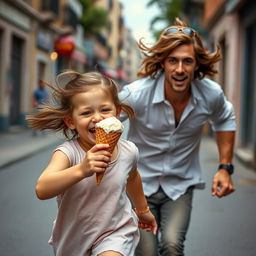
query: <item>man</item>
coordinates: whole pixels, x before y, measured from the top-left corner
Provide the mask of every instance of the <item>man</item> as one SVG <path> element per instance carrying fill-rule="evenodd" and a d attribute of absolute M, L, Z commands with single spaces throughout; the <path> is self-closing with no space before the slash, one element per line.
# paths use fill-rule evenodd
<path fill-rule="evenodd" d="M 219 48 L 213 53 L 208 53 L 204 48 L 199 34 L 177 18 L 174 25 L 164 30 L 155 45 L 148 47 L 140 41 L 139 46 L 145 56 L 138 74 L 142 78 L 126 86 L 120 94 L 120 98 L 127 101 L 134 109 L 136 114 L 135 118 L 130 120 L 130 127 L 128 133 L 128 139 L 134 142 L 138 147 L 140 152 L 139 169 L 150 209 L 157 219 L 160 234 L 156 236 L 146 232 L 141 232 L 141 240 L 136 252 L 136 256 L 163 256 L 184 255 L 184 243 L 190 220 L 192 206 L 193 188 L 204 188 L 204 183 L 201 177 L 201 171 L 199 163 L 199 148 L 204 124 L 209 120 L 216 135 L 216 139 L 219 151 L 219 165 L 213 180 L 212 195 L 219 197 L 226 196 L 234 191 L 231 175 L 233 171 L 232 159 L 235 133 L 235 119 L 232 105 L 226 99 L 220 86 L 204 76 L 217 73 L 213 66 L 220 58 Z M 120 119 L 125 120 L 124 115 Z"/>

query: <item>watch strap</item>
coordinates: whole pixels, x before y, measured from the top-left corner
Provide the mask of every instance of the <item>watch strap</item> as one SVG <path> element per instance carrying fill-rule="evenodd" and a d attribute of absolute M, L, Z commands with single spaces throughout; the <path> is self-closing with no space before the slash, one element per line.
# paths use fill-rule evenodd
<path fill-rule="evenodd" d="M 230 175 L 232 175 L 234 171 L 234 166 L 231 164 L 220 164 L 218 168 L 218 170 L 223 169 L 227 170 Z"/>

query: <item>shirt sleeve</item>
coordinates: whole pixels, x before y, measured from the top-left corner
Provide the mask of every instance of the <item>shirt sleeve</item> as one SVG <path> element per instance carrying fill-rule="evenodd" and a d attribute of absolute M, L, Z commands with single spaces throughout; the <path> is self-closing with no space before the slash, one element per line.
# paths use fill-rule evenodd
<path fill-rule="evenodd" d="M 134 143 L 135 151 L 135 156 L 134 160 L 133 167 L 137 169 L 137 165 L 139 158 L 139 151 L 136 145 Z"/>
<path fill-rule="evenodd" d="M 233 106 L 229 101 L 228 102 L 222 91 L 219 94 L 217 99 L 214 105 L 214 109 L 210 122 L 212 126 L 213 131 L 235 131 L 236 129 L 235 116 Z"/>

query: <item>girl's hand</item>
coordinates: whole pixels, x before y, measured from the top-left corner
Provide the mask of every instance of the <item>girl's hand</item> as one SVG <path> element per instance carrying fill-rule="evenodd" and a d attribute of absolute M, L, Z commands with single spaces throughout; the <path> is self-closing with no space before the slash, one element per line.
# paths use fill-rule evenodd
<path fill-rule="evenodd" d="M 85 177 L 89 177 L 93 175 L 95 173 L 100 173 L 104 171 L 107 167 L 111 159 L 111 154 L 107 151 L 105 150 L 110 146 L 107 144 L 95 144 L 88 152 L 87 150 L 86 156 L 82 163 L 82 165 L 83 173 Z"/>
<path fill-rule="evenodd" d="M 139 217 L 139 222 L 138 224 L 139 228 L 144 229 L 148 232 L 151 232 L 151 230 L 153 234 L 156 235 L 158 227 L 154 216 L 151 212 L 151 211 L 146 212 L 148 213 L 138 214 L 137 212 L 138 219 Z"/>

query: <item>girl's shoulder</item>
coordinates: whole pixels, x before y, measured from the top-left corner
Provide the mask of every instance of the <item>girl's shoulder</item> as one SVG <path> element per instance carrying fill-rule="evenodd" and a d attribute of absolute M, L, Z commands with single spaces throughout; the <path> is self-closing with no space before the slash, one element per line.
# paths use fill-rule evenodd
<path fill-rule="evenodd" d="M 77 148 L 76 144 L 75 140 L 76 141 L 75 139 L 70 139 L 72 140 L 68 140 L 64 142 L 58 146 L 57 147 L 55 150 L 56 152 L 56 150 L 67 151 L 72 151 L 76 149 Z"/>
<path fill-rule="evenodd" d="M 77 139 L 70 139 L 72 140 L 68 140 L 63 143 L 56 148 L 55 151 L 59 150 L 63 152 L 68 158 L 71 166 L 75 165 L 76 164 L 80 163 L 80 162 L 83 158 L 85 153 L 78 143 Z"/>

